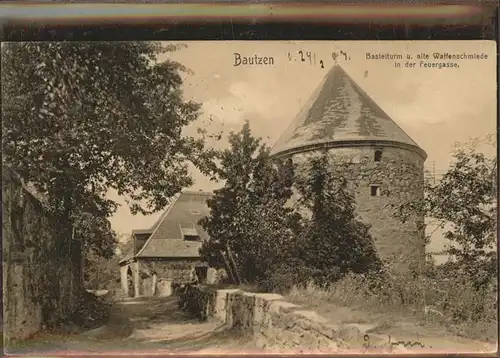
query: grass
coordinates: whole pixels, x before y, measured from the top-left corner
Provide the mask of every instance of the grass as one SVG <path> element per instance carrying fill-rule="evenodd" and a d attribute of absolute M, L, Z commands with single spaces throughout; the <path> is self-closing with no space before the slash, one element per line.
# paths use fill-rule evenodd
<path fill-rule="evenodd" d="M 396 284 L 370 292 L 366 288 L 366 282 L 353 275 L 345 278 L 329 288 L 317 287 L 314 283 L 310 283 L 304 287 L 294 287 L 288 292 L 287 297 L 291 302 L 315 309 L 320 314 L 332 322 L 339 324 L 357 323 L 362 324 L 377 323 L 376 332 L 384 334 L 400 334 L 404 333 L 421 335 L 458 336 L 469 339 L 490 342 L 498 342 L 497 319 L 490 319 L 492 315 L 475 321 L 471 319 L 465 319 L 461 321 L 453 320 L 451 316 L 461 309 L 466 313 L 474 308 L 473 300 L 479 301 L 485 298 L 467 295 L 467 287 L 461 287 L 456 292 L 456 296 L 452 291 L 448 310 L 445 306 L 431 306 L 430 303 L 436 304 L 439 300 L 432 287 L 418 282 L 402 281 L 407 292 L 401 293 L 402 288 L 396 289 Z M 496 311 L 492 313 L 496 318 Z"/>
<path fill-rule="evenodd" d="M 342 324 L 359 323 L 366 324 L 376 322 L 385 327 L 389 327 L 390 323 L 411 317 L 411 311 L 407 309 L 389 310 L 381 308 L 375 297 L 369 300 L 362 299 L 354 290 L 348 293 L 343 289 L 337 287 L 333 287 L 328 289 L 318 287 L 311 282 L 304 288 L 293 287 L 286 297 L 292 302 L 307 307 L 315 309 L 320 314 L 334 323 Z"/>

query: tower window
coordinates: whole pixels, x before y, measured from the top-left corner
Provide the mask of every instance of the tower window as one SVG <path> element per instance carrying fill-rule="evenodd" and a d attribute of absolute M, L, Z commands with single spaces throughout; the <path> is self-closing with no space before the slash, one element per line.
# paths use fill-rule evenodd
<path fill-rule="evenodd" d="M 373 196 L 380 196 L 380 186 L 378 185 L 370 185 L 370 195 Z"/>
<path fill-rule="evenodd" d="M 382 150 L 378 149 L 379 150 L 375 150 L 374 155 L 374 161 L 376 162 L 380 162 L 382 158 Z"/>

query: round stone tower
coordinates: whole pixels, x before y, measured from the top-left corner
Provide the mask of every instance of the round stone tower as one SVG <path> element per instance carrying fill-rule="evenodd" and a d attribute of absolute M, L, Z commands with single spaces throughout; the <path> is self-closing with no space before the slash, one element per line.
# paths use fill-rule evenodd
<path fill-rule="evenodd" d="M 347 179 L 348 185 L 355 198 L 356 212 L 359 219 L 369 225 L 380 258 L 393 264 L 396 270 L 419 266 L 425 259 L 425 234 L 422 225 L 425 217 L 416 215 L 403 222 L 393 214 L 400 204 L 418 200 L 423 197 L 424 170 L 423 166 L 427 155 L 349 76 L 340 66 L 336 65 L 327 74 L 295 119 L 273 147 L 273 155 L 282 158 L 291 158 L 295 166 L 300 166 L 313 156 L 320 155 L 326 150 L 331 159 L 331 168 Z"/>

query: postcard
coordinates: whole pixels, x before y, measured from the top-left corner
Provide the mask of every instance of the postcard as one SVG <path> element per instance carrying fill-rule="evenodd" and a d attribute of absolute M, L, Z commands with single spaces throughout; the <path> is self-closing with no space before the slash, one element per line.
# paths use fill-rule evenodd
<path fill-rule="evenodd" d="M 78 353 L 175 354 L 244 353 L 464 353 L 495 352 L 498 339 L 497 296 L 497 89 L 496 44 L 492 41 L 190 41 L 182 42 L 19 42 L 2 44 L 2 170 L 4 336 L 7 353 Z"/>

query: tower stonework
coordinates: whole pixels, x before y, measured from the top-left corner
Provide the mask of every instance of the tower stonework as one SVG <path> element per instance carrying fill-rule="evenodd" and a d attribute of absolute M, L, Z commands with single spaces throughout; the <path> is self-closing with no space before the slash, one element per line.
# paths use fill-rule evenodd
<path fill-rule="evenodd" d="M 359 219 L 370 226 L 370 232 L 374 239 L 376 248 L 380 258 L 393 264 L 397 270 L 419 266 L 425 261 L 425 236 L 423 225 L 424 217 L 415 215 L 403 222 L 394 215 L 396 208 L 403 203 L 420 200 L 423 196 L 424 168 L 426 154 L 345 72 L 340 66 L 336 65 L 329 72 L 298 115 L 273 148 L 273 155 L 282 158 L 291 158 L 297 169 L 313 157 L 321 155 L 326 151 L 330 159 L 330 169 L 336 172 L 347 180 L 348 187 L 354 195 L 356 211 Z"/>

